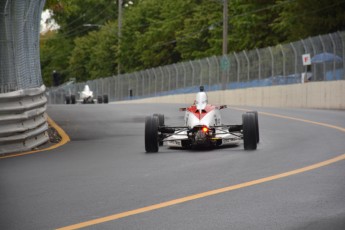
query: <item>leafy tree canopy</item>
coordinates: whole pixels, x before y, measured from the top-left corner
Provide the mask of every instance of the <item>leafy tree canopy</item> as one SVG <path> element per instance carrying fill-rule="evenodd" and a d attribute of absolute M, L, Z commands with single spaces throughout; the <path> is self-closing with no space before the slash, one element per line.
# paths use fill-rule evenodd
<path fill-rule="evenodd" d="M 47 0 L 46 9 L 50 9 L 54 19 L 60 26 L 59 31 L 52 31 L 42 35 L 41 44 L 41 64 L 45 84 L 50 85 L 51 81 L 51 73 L 54 69 L 60 72 L 65 80 L 71 77 L 75 77 L 80 81 L 110 76 L 118 73 L 117 67 L 120 62 L 121 74 L 159 66 L 222 54 L 223 0 L 176 0 L 172 1 L 152 0 L 123 0 L 122 11 L 123 11 L 121 37 L 118 37 L 118 0 Z M 339 0 L 228 0 L 229 23 L 228 40 L 229 47 L 228 52 L 232 52 L 247 49 L 260 48 L 293 41 L 316 35 L 323 34 L 345 29 L 345 0 Z"/>

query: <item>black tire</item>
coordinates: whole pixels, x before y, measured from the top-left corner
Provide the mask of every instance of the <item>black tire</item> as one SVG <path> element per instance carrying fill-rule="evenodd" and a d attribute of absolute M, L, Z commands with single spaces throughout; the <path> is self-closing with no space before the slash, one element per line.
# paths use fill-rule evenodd
<path fill-rule="evenodd" d="M 65 97 L 65 102 L 66 104 L 70 104 L 71 102 L 71 97 L 67 95 Z"/>
<path fill-rule="evenodd" d="M 247 113 L 253 113 L 255 117 L 256 131 L 257 143 L 261 142 L 260 141 L 259 125 L 258 118 L 258 112 L 256 111 L 251 111 Z"/>
<path fill-rule="evenodd" d="M 163 126 L 165 125 L 165 121 L 164 114 L 153 114 L 154 117 L 155 115 L 158 119 L 158 126 Z M 163 146 L 164 142 L 163 141 L 159 141 L 159 146 Z"/>
<path fill-rule="evenodd" d="M 71 95 L 71 104 L 76 104 L 76 96 L 75 95 Z"/>
<path fill-rule="evenodd" d="M 154 116 L 147 116 L 145 120 L 145 149 L 147 153 L 153 153 L 158 152 L 159 148 L 158 137 L 158 117 Z"/>
<path fill-rule="evenodd" d="M 103 103 L 103 99 L 102 96 L 98 96 L 97 98 L 97 102 L 98 104 L 102 104 Z"/>
<path fill-rule="evenodd" d="M 103 95 L 103 103 L 108 104 L 109 102 L 109 100 L 108 95 Z"/>
<path fill-rule="evenodd" d="M 256 129 L 255 114 L 253 113 L 246 113 L 242 115 L 243 125 L 243 133 L 244 149 L 247 150 L 256 150 L 257 148 L 257 140 L 256 133 L 257 133 Z"/>
<path fill-rule="evenodd" d="M 158 117 L 158 122 L 159 126 L 164 126 L 165 124 L 165 119 L 164 114 L 154 114 L 152 115 Z"/>

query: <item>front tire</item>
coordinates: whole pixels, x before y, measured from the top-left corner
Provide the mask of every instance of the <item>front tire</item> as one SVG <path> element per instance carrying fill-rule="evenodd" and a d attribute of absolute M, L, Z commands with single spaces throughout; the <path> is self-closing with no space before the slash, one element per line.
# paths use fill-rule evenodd
<path fill-rule="evenodd" d="M 147 116 L 145 120 L 145 149 L 147 153 L 153 153 L 158 152 L 159 148 L 158 135 L 158 117 L 156 116 Z"/>
<path fill-rule="evenodd" d="M 108 95 L 103 95 L 103 103 L 108 104 L 109 102 L 109 100 Z"/>
<path fill-rule="evenodd" d="M 158 118 L 158 126 L 162 127 L 163 126 L 165 125 L 165 121 L 164 114 L 154 114 L 152 115 Z M 163 144 L 163 141 L 159 141 L 159 146 L 163 146 L 164 142 Z"/>
<path fill-rule="evenodd" d="M 247 150 L 256 150 L 257 148 L 257 138 L 256 134 L 257 134 L 256 128 L 255 115 L 254 113 L 246 113 L 242 115 L 243 125 L 243 133 L 244 149 Z"/>
<path fill-rule="evenodd" d="M 257 142 L 258 144 L 260 141 L 259 127 L 258 116 L 258 112 L 256 111 L 251 111 L 247 113 L 253 113 L 255 117 L 256 132 Z"/>

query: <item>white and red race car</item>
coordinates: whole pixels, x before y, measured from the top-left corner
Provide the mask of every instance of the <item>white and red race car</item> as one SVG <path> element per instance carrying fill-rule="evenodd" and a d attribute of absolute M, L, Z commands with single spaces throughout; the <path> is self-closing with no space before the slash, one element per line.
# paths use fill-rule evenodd
<path fill-rule="evenodd" d="M 79 99 L 76 99 L 76 95 L 70 93 L 67 95 L 65 95 L 65 103 L 68 104 L 76 104 L 78 101 L 78 103 L 87 104 L 93 104 L 98 103 L 100 104 L 109 102 L 108 95 L 98 96 L 96 100 L 94 97 L 93 91 L 91 91 L 89 86 L 87 85 L 85 85 L 83 91 L 79 92 L 78 91 L 79 97 Z"/>
<path fill-rule="evenodd" d="M 204 89 L 201 85 L 200 92 L 197 93 L 195 103 L 189 107 L 180 109 L 180 111 L 185 111 L 184 122 L 185 120 L 184 126 L 166 126 L 164 123 L 164 114 L 156 114 L 146 117 L 145 124 L 145 149 L 147 153 L 158 152 L 159 146 L 166 145 L 172 147 L 188 148 L 201 147 L 215 147 L 227 145 L 239 145 L 243 139 L 244 150 L 255 150 L 259 141 L 259 136 L 258 113 L 255 111 L 247 112 L 242 115 L 242 120 L 244 122 L 240 125 L 224 125 L 221 121 L 220 110 L 226 108 L 226 106 L 216 106 L 208 104 L 207 95 L 204 91 Z"/>

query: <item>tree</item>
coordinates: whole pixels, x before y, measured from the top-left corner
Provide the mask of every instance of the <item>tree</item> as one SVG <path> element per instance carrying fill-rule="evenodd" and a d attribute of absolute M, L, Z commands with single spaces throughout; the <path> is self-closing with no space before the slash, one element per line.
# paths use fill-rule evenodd
<path fill-rule="evenodd" d="M 117 7 L 114 0 L 72 0 L 74 1 L 66 0 L 48 0 L 46 6 L 48 8 L 52 11 L 52 17 L 60 27 L 59 32 L 62 36 L 66 37 L 73 38 L 85 35 L 90 31 L 90 28 L 84 25 L 92 24 L 95 25 L 103 25 L 108 21 L 117 18 Z"/>
<path fill-rule="evenodd" d="M 113 75 L 116 71 L 116 63 L 117 37 L 115 31 L 116 26 L 115 23 L 108 23 L 98 31 L 94 31 L 85 36 L 81 37 L 75 39 L 75 46 L 71 54 L 69 61 L 69 71 L 71 75 L 77 79 L 77 81 L 85 81 L 98 78 L 105 77 Z"/>
<path fill-rule="evenodd" d="M 222 9 L 223 7 L 220 1 L 191 1 L 186 10 L 186 16 L 183 25 L 177 33 L 177 49 L 181 54 L 183 60 L 196 59 L 214 55 L 220 55 L 222 52 Z"/>
<path fill-rule="evenodd" d="M 70 55 L 73 45 L 72 41 L 70 39 L 66 39 L 54 31 L 50 31 L 45 34 L 41 35 L 40 44 L 40 53 L 42 76 L 45 85 L 50 86 L 52 85 L 52 74 L 53 70 L 59 71 L 62 81 L 67 80 L 69 76 L 69 74 L 67 70 L 69 65 L 67 57 Z"/>
<path fill-rule="evenodd" d="M 179 52 L 175 49 L 176 45 L 176 32 L 183 23 L 184 17 L 186 14 L 185 8 L 189 1 L 181 0 L 171 1 L 149 0 L 139 2 L 131 9 L 125 12 L 125 16 L 123 30 L 123 35 L 121 39 L 121 62 L 123 64 L 126 71 L 130 71 L 174 63 L 181 60 Z"/>
<path fill-rule="evenodd" d="M 229 17 L 230 21 L 229 42 L 229 50 L 234 51 L 239 51 L 247 49 L 261 48 L 274 45 L 280 40 L 278 34 L 273 31 L 270 25 L 273 23 L 277 16 L 277 12 L 274 10 L 275 6 L 275 0 L 239 0 L 231 2 L 230 7 Z"/>
<path fill-rule="evenodd" d="M 309 0 L 298 0 L 294 1 L 278 1 L 277 4 L 283 5 L 277 9 L 278 16 L 272 25 L 273 30 L 284 36 L 286 42 L 294 41 L 305 38 L 309 36 L 316 36 L 316 35 L 329 33 L 345 29 L 345 2 L 342 0 L 321 0 L 317 1 Z M 282 3 L 287 2 L 287 5 Z"/>

